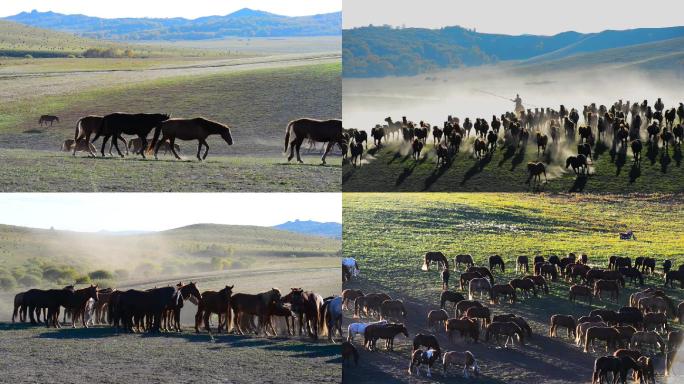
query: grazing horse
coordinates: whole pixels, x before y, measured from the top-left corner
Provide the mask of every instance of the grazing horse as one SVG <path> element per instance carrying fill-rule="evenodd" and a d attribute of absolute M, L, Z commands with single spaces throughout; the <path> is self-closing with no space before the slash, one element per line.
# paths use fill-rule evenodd
<path fill-rule="evenodd" d="M 504 348 L 508 346 L 509 340 L 513 346 L 514 344 L 514 338 L 517 337 L 520 344 L 524 345 L 525 340 L 523 331 L 516 323 L 511 321 L 505 322 L 499 322 L 495 321 L 488 325 L 486 332 L 485 340 L 489 342 L 492 337 L 498 338 L 501 335 L 506 336 L 506 340 L 504 344 Z"/>
<path fill-rule="evenodd" d="M 380 316 L 381 320 L 386 319 L 400 319 L 405 318 L 407 313 L 402 301 L 400 300 L 384 300 L 380 307 Z"/>
<path fill-rule="evenodd" d="M 380 314 L 380 308 L 382 303 L 386 300 L 390 300 L 392 298 L 388 295 L 383 293 L 370 293 L 366 295 L 356 298 L 354 302 L 354 317 L 356 318 L 360 317 L 362 310 L 367 317 L 373 313 Z"/>
<path fill-rule="evenodd" d="M 488 258 L 489 263 L 489 267 L 490 271 L 494 271 L 494 267 L 498 266 L 503 274 L 505 271 L 505 265 L 504 261 L 501 256 L 497 255 L 493 255 Z"/>
<path fill-rule="evenodd" d="M 579 285 L 575 284 L 570 287 L 569 292 L 569 298 L 571 302 L 575 301 L 577 297 L 584 297 L 588 298 L 589 303 L 591 304 L 593 295 L 592 289 L 588 286 L 584 285 Z"/>
<path fill-rule="evenodd" d="M 322 298 L 314 293 L 305 291 L 301 288 L 291 288 L 291 292 L 286 295 L 282 298 L 282 302 L 290 303 L 292 311 L 297 314 L 299 319 L 298 334 L 301 336 L 302 329 L 305 328 L 308 335 L 315 340 L 318 338 L 318 327 L 320 306 L 322 305 Z"/>
<path fill-rule="evenodd" d="M 460 254 L 455 256 L 454 261 L 454 271 L 458 271 L 460 268 L 460 264 L 464 264 L 470 267 L 474 266 L 474 262 L 471 254 Z"/>
<path fill-rule="evenodd" d="M 493 302 L 498 303 L 499 301 L 499 296 L 506 297 L 508 298 L 511 304 L 514 304 L 517 298 L 516 292 L 515 288 L 508 284 L 496 284 L 492 286 L 492 296 Z"/>
<path fill-rule="evenodd" d="M 198 334 L 199 332 L 199 326 L 203 319 L 205 330 L 210 331 L 209 320 L 210 316 L 215 313 L 219 317 L 217 333 L 221 332 L 222 326 L 221 317 L 224 316 L 224 323 L 226 332 L 228 332 L 228 328 L 231 323 L 231 307 L 230 302 L 234 285 L 226 286 L 218 292 L 214 291 L 205 291 L 201 294 L 201 298 L 198 303 L 197 311 L 195 317 L 195 329 Z"/>
<path fill-rule="evenodd" d="M 386 340 L 386 349 L 391 352 L 393 349 L 394 338 L 400 334 L 404 334 L 406 338 L 410 336 L 407 329 L 403 324 L 388 323 L 390 324 L 375 324 L 367 326 L 364 331 L 364 344 L 369 351 L 377 350 L 376 343 L 378 339 L 382 339 Z"/>
<path fill-rule="evenodd" d="M 443 290 L 447 290 L 449 285 L 449 283 L 450 273 L 448 268 L 446 268 L 441 272 L 442 288 Z"/>
<path fill-rule="evenodd" d="M 532 329 L 524 318 L 520 316 L 514 314 L 508 313 L 510 314 L 495 315 L 492 320 L 496 322 L 506 322 L 511 321 L 518 325 L 524 332 L 527 336 L 527 338 L 532 338 Z"/>
<path fill-rule="evenodd" d="M 545 178 L 545 182 L 549 183 L 548 182 L 546 172 L 546 168 L 544 164 L 540 162 L 528 162 L 527 166 L 528 174 L 529 175 L 526 184 L 529 184 L 532 179 L 536 183 L 541 183 L 541 174 L 543 174 Z"/>
<path fill-rule="evenodd" d="M 229 127 L 223 124 L 200 117 L 191 119 L 183 119 L 179 118 L 167 119 L 161 123 L 162 138 L 156 143 L 154 154 L 156 160 L 158 151 L 163 144 L 168 141 L 171 151 L 177 159 L 181 159 L 176 149 L 175 140 L 178 139 L 186 141 L 189 140 L 198 140 L 198 149 L 196 157 L 200 161 L 205 160 L 208 154 L 209 147 L 206 141 L 207 136 L 219 134 L 228 145 L 232 145 L 233 141 Z M 203 145 L 205 148 L 204 155 L 200 156 Z M 155 131 L 154 143 L 158 135 Z M 142 137 L 143 145 L 146 141 Z"/>
<path fill-rule="evenodd" d="M 491 301 L 492 297 L 492 287 L 490 281 L 487 279 L 482 277 L 480 278 L 474 278 L 470 280 L 468 284 L 469 300 L 474 300 L 475 295 L 479 295 L 481 298 L 483 293 L 487 293 Z"/>
<path fill-rule="evenodd" d="M 147 149 L 147 136 L 154 128 L 154 133 L 150 147 L 154 147 L 157 143 L 161 127 L 161 123 L 170 117 L 166 114 L 153 114 L 141 113 L 137 114 L 119 113 L 113 113 L 108 115 L 104 116 L 100 130 L 97 133 L 93 141 L 100 136 L 104 136 L 103 142 L 101 148 L 101 153 L 104 158 L 104 149 L 109 138 L 112 138 L 114 146 L 121 157 L 124 157 L 118 146 L 118 137 L 123 134 L 132 135 L 137 135 L 143 143 L 142 147 Z M 145 159 L 145 151 L 142 150 L 138 153 Z"/>
<path fill-rule="evenodd" d="M 464 317 L 462 318 L 452 318 L 447 320 L 445 325 L 447 336 L 450 342 L 454 342 L 454 336 L 457 330 L 462 338 L 469 337 L 475 342 L 479 341 L 480 327 L 477 320 Z"/>
<path fill-rule="evenodd" d="M 427 328 L 433 328 L 437 325 L 441 325 L 444 327 L 448 318 L 448 313 L 443 308 L 439 310 L 432 310 L 428 313 L 427 318 Z"/>
<path fill-rule="evenodd" d="M 347 341 L 352 342 L 356 334 L 360 334 L 363 335 L 367 326 L 376 324 L 377 325 L 384 325 L 388 324 L 387 320 L 379 320 L 381 321 L 366 323 L 350 323 L 347 328 L 348 332 Z"/>
<path fill-rule="evenodd" d="M 247 316 L 256 316 L 258 320 L 256 334 L 260 333 L 264 326 L 268 324 L 268 316 L 272 304 L 279 304 L 284 301 L 279 290 L 273 287 L 271 290 L 256 294 L 249 294 L 239 293 L 232 295 L 230 302 L 231 309 L 233 314 L 233 321 L 235 329 L 242 334 L 246 333 L 243 327 L 243 318 Z M 317 323 L 318 317 L 313 318 L 313 328 L 317 331 Z M 298 313 L 294 305 L 291 301 L 292 307 L 292 311 Z M 302 315 L 300 315 L 300 334 L 301 336 Z"/>
<path fill-rule="evenodd" d="M 52 126 L 54 122 L 60 123 L 58 116 L 50 115 L 41 115 L 39 119 L 39 125 L 42 126 L 44 122 L 47 127 L 47 125 L 48 121 L 50 124 L 50 126 Z"/>
<path fill-rule="evenodd" d="M 437 339 L 434 335 L 418 333 L 414 336 L 412 345 L 414 351 L 420 348 L 421 346 L 433 349 L 439 353 L 441 349 Z"/>
<path fill-rule="evenodd" d="M 290 154 L 287 161 L 291 161 L 296 150 L 297 162 L 303 163 L 300 156 L 300 148 L 305 139 L 308 139 L 317 142 L 328 143 L 321 159 L 323 165 L 326 164 L 325 159 L 335 143 L 342 147 L 344 140 L 342 133 L 342 121 L 338 119 L 324 120 L 320 120 L 305 118 L 290 121 L 286 127 L 285 140 L 285 154 L 290 146 Z"/>
<path fill-rule="evenodd" d="M 489 308 L 483 307 L 472 307 L 465 311 L 465 316 L 470 319 L 473 319 L 477 321 L 482 320 L 482 329 L 486 328 L 491 322 L 491 312 Z"/>
<path fill-rule="evenodd" d="M 603 384 L 604 380 L 608 382 L 607 376 L 610 372 L 613 377 L 613 383 L 617 384 L 618 380 L 625 384 L 626 377 L 629 370 L 639 371 L 640 367 L 631 357 L 627 356 L 620 357 L 610 356 L 603 356 L 596 359 L 594 363 L 594 369 L 592 375 L 592 384 Z"/>
<path fill-rule="evenodd" d="M 426 252 L 423 258 L 424 262 L 422 266 L 422 270 L 427 271 L 429 270 L 430 263 L 433 262 L 437 263 L 439 268 L 449 269 L 448 261 L 442 252 Z"/>
<path fill-rule="evenodd" d="M 346 341 L 341 344 L 342 349 L 342 353 L 341 351 L 343 362 L 343 366 L 347 364 L 345 362 L 349 361 L 351 365 L 351 359 L 353 358 L 355 366 L 358 366 L 359 354 L 355 347 L 351 342 Z"/>
<path fill-rule="evenodd" d="M 440 355 L 439 350 L 429 349 L 425 351 L 418 349 L 413 351 L 410 365 L 408 371 L 409 375 L 413 375 L 414 369 L 418 377 L 420 374 L 420 365 L 427 365 L 427 372 L 426 376 L 431 378 L 431 367 L 433 366 L 434 362 L 439 360 Z"/>
<path fill-rule="evenodd" d="M 343 309 L 352 309 L 349 307 L 349 303 L 352 303 L 358 297 L 359 297 L 363 296 L 363 292 L 361 290 L 355 289 L 346 289 L 342 291 L 341 296 L 343 300 Z"/>
<path fill-rule="evenodd" d="M 600 300 L 602 293 L 606 291 L 610 293 L 612 298 L 617 302 L 619 298 L 619 285 L 617 281 L 613 280 L 608 280 L 598 279 L 594 284 L 594 296 Z"/>
<path fill-rule="evenodd" d="M 550 317 L 550 324 L 549 337 L 557 336 L 557 330 L 559 327 L 563 327 L 567 329 L 568 338 L 573 339 L 576 337 L 575 333 L 576 331 L 577 323 L 574 318 L 574 317 L 570 315 L 555 314 Z"/>
<path fill-rule="evenodd" d="M 468 300 L 464 300 L 459 302 L 456 306 L 455 312 L 457 316 L 464 316 L 468 309 L 475 307 L 484 307 L 484 305 L 478 301 Z"/>
<path fill-rule="evenodd" d="M 636 331 L 632 337 L 630 343 L 630 347 L 643 351 L 648 347 L 654 350 L 665 354 L 666 343 L 659 334 L 653 331 Z"/>
<path fill-rule="evenodd" d="M 448 369 L 450 365 L 454 365 L 460 362 L 464 365 L 463 372 L 463 377 L 467 379 L 470 377 L 469 371 L 472 371 L 472 375 L 476 378 L 480 376 L 480 369 L 478 365 L 474 355 L 469 351 L 462 352 L 454 351 L 446 351 L 443 355 L 442 361 L 443 365 L 444 375 L 446 376 Z"/>
<path fill-rule="evenodd" d="M 465 298 L 461 293 L 453 291 L 445 290 L 441 292 L 440 297 L 440 309 L 444 309 L 446 302 L 452 302 L 454 307 L 461 301 L 465 300 Z"/>
<path fill-rule="evenodd" d="M 620 334 L 618 330 L 612 327 L 602 326 L 595 326 L 587 329 L 585 334 L 584 345 L 584 352 L 589 353 L 588 346 L 593 344 L 594 340 L 606 341 L 607 345 L 607 349 L 615 349 L 617 341 L 620 337 Z"/>
<path fill-rule="evenodd" d="M 532 280 L 526 279 L 521 279 L 517 278 L 512 280 L 508 283 L 515 289 L 521 289 L 521 296 L 525 296 L 529 297 L 531 291 L 536 298 L 537 294 L 536 284 Z"/>

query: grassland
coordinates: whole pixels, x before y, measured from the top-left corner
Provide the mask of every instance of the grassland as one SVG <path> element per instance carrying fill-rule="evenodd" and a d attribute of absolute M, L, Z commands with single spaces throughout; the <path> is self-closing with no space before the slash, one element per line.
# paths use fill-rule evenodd
<path fill-rule="evenodd" d="M 357 258 L 361 269 L 361 276 L 347 284 L 344 288 L 359 288 L 366 292 L 385 292 L 407 303 L 408 315 L 406 320 L 411 337 L 418 332 L 434 332 L 424 327 L 427 311 L 439 308 L 440 278 L 435 268 L 428 272 L 421 271 L 422 255 L 427 251 L 443 251 L 451 261 L 455 254 L 471 253 L 478 265 L 487 265 L 488 256 L 499 253 L 506 262 L 506 273 L 495 272 L 495 282 L 506 282 L 515 276 L 514 262 L 517 255 L 537 256 L 564 255 L 570 252 L 586 252 L 592 266 L 605 267 L 609 256 L 650 256 L 658 259 L 658 274 L 646 277 L 646 285 L 662 286 L 660 261 L 670 258 L 676 266 L 684 262 L 684 225 L 679 218 L 684 202 L 679 195 L 531 195 L 491 193 L 466 194 L 450 193 L 345 193 L 343 197 L 343 255 Z M 639 288 L 630 284 L 620 292 L 620 302 L 595 301 L 593 306 L 582 303 L 571 304 L 567 298 L 568 282 L 551 282 L 551 294 L 524 300 L 520 303 L 489 305 L 495 314 L 515 313 L 526 318 L 533 328 L 534 336 L 525 346 L 512 350 L 496 348 L 487 343 L 448 342 L 441 332 L 437 335 L 444 349 L 473 351 L 481 363 L 485 383 L 522 383 L 538 381 L 546 383 L 565 383 L 588 382 L 594 360 L 602 351 L 586 355 L 565 339 L 547 338 L 549 318 L 554 312 L 582 316 L 597 307 L 616 309 L 625 304 L 628 296 Z M 345 369 L 345 382 L 391 381 L 408 382 L 406 367 L 409 361 L 410 343 L 400 336 L 395 352 L 362 353 L 360 367 Z M 637 241 L 620 241 L 618 233 L 629 229 L 634 231 Z M 683 290 L 667 288 L 666 292 L 678 302 L 684 300 Z M 446 378 L 439 374 L 432 378 L 439 382 L 454 382 L 454 377 Z M 458 273 L 452 273 L 450 285 L 457 289 Z M 656 356 L 658 369 L 662 368 L 662 356 Z"/>
<path fill-rule="evenodd" d="M 427 146 L 427 154 L 416 162 L 412 159 L 408 148 L 400 148 L 399 144 L 390 144 L 378 150 L 370 149 L 366 155 L 367 162 L 356 169 L 350 164 L 343 167 L 343 192 L 435 191 L 480 192 L 522 192 L 527 191 L 566 192 L 619 193 L 678 193 L 684 191 L 684 174 L 681 147 L 670 148 L 667 155 L 663 148 L 642 153 L 643 159 L 640 167 L 633 165 L 631 151 L 616 153 L 600 142 L 593 152 L 594 162 L 590 164 L 590 176 L 577 178 L 572 170 L 563 168 L 565 159 L 571 152 L 563 153 L 550 149 L 546 156 L 538 158 L 536 146 L 531 139 L 528 147 L 523 151 L 501 146 L 491 155 L 479 160 L 472 155 L 472 142 L 468 141 L 447 166 L 437 168 L 435 152 L 431 144 Z M 548 182 L 536 187 L 525 183 L 527 179 L 526 162 L 542 160 L 547 164 Z"/>
<path fill-rule="evenodd" d="M 302 116 L 329 118 L 340 115 L 340 65 L 335 63 L 303 65 L 299 63 L 287 68 L 270 68 L 224 71 L 218 74 L 174 77 L 147 81 L 140 84 L 127 84 L 80 92 L 63 92 L 7 103 L 0 107 L 0 145 L 7 167 L 3 167 L 0 190 L 7 191 L 310 191 L 339 191 L 341 170 L 340 159 L 333 156 L 328 167 L 308 166 L 319 163 L 317 150 L 314 154 L 316 160 L 306 155 L 307 166 L 288 165 L 282 153 L 284 131 L 288 121 Z M 76 121 L 84 115 L 134 110 L 167 112 L 176 117 L 202 116 L 231 125 L 234 145 L 229 146 L 219 138 L 209 138 L 210 154 L 206 163 L 165 161 L 147 162 L 131 157 L 124 160 L 76 158 L 57 152 L 63 140 L 72 137 Z M 45 112 L 60 116 L 61 124 L 50 128 L 38 127 L 36 117 Z M 180 143 L 184 158 L 191 160 L 196 152 L 195 143 Z"/>

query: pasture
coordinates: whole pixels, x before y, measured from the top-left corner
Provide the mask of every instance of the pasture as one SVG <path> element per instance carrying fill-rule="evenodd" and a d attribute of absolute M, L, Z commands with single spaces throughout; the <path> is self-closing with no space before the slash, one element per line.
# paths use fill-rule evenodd
<path fill-rule="evenodd" d="M 423 255 L 429 251 L 440 251 L 446 255 L 451 269 L 450 289 L 465 293 L 458 288 L 459 272 L 454 272 L 453 257 L 458 254 L 472 254 L 476 265 L 488 265 L 487 258 L 497 253 L 506 261 L 506 272 L 493 271 L 495 284 L 505 283 L 522 274 L 515 272 L 515 258 L 523 254 L 529 257 L 557 255 L 563 257 L 570 252 L 587 253 L 591 267 L 607 268 L 609 256 L 615 255 L 634 257 L 647 256 L 657 259 L 656 274 L 645 276 L 645 286 L 663 286 L 662 260 L 671 259 L 675 268 L 684 262 L 684 228 L 680 216 L 684 202 L 679 195 L 597 195 L 549 194 L 529 195 L 490 193 L 467 194 L 451 193 L 345 193 L 343 197 L 343 237 L 344 257 L 356 257 L 362 274 L 347 283 L 343 287 L 361 289 L 364 293 L 383 292 L 404 301 L 408 313 L 404 321 L 408 328 L 410 338 L 400 335 L 396 338 L 394 352 L 386 352 L 383 345 L 378 353 L 365 351 L 358 335 L 354 343 L 361 354 L 358 368 L 353 366 L 344 368 L 345 382 L 474 382 L 462 378 L 460 370 L 452 370 L 447 379 L 442 373 L 442 365 L 436 363 L 432 379 L 426 380 L 424 368 L 420 378 L 409 378 L 407 371 L 412 339 L 417 333 L 434 333 L 426 325 L 427 311 L 439 308 L 441 281 L 437 266 L 433 264 L 428 272 L 422 271 Z M 619 302 L 594 299 L 592 306 L 581 300 L 572 304 L 568 299 L 569 283 L 559 276 L 558 281 L 549 282 L 550 293 L 523 299 L 513 304 L 502 302 L 498 304 L 485 303 L 495 315 L 513 313 L 526 319 L 534 333 L 525 345 L 502 348 L 484 340 L 484 332 L 477 344 L 457 337 L 455 344 L 448 341 L 443 330 L 436 331 L 442 350 L 472 351 L 478 360 L 482 373 L 478 383 L 566 383 L 589 382 L 595 358 L 605 354 L 603 343 L 597 343 L 595 352 L 585 353 L 566 338 L 564 329 L 554 339 L 548 336 L 550 315 L 567 314 L 578 318 L 596 308 L 616 309 L 625 305 L 629 295 L 641 288 L 630 283 L 620 291 Z M 678 288 L 663 288 L 676 304 L 684 300 L 684 291 Z M 663 382 L 663 355 L 655 358 L 659 382 Z M 634 232 L 636 240 L 620 240 L 618 234 L 629 230 Z M 677 320 L 670 320 L 670 326 L 679 330 Z M 345 322 L 356 321 L 349 311 Z M 673 376 L 669 382 L 676 382 L 682 376 Z M 679 368 L 682 362 L 680 353 L 676 363 Z"/>
<path fill-rule="evenodd" d="M 336 383 L 340 381 L 341 369 L 338 346 L 322 340 L 313 342 L 302 336 L 255 337 L 220 334 L 212 342 L 206 332 L 196 334 L 192 328 L 196 306 L 187 301 L 181 313 L 184 328 L 182 332 L 156 335 L 119 333 L 106 326 L 70 329 L 70 325 L 58 330 L 7 322 L 9 313 L 3 307 L 0 326 L 0 351 L 4 357 L 0 364 L 5 380 L 16 382 L 57 381 L 71 382 L 89 380 L 100 382 L 119 382 L 128 381 L 165 382 L 269 382 Z M 235 292 L 254 293 L 267 290 L 274 286 L 286 291 L 291 286 L 301 286 L 301 273 L 307 273 L 306 288 L 324 295 L 333 295 L 339 292 L 339 271 L 336 258 L 326 258 L 313 263 L 292 263 L 288 260 L 277 261 L 271 260 L 268 265 L 241 271 L 170 276 L 166 278 L 123 281 L 119 288 L 147 288 L 174 284 L 179 280 L 196 282 L 200 291 L 220 288 L 227 284 L 235 284 Z"/>
<path fill-rule="evenodd" d="M 188 64 L 158 70 L 144 69 L 68 72 L 55 74 L 23 75 L 10 81 L 5 91 L 13 93 L 9 102 L 0 106 L 0 149 L 8 167 L 3 167 L 0 191 L 323 191 L 338 191 L 341 173 L 340 158 L 332 155 L 327 167 L 318 167 L 320 155 L 318 148 L 305 157 L 305 166 L 289 165 L 283 153 L 283 139 L 287 122 L 300 117 L 333 118 L 341 116 L 341 89 L 339 60 L 332 56 L 295 56 L 233 62 Z M 73 159 L 69 153 L 59 152 L 62 141 L 74 137 L 75 123 L 79 118 L 91 114 L 106 114 L 115 111 L 137 111 L 169 113 L 173 117 L 189 117 L 202 116 L 224 123 L 231 127 L 234 144 L 230 147 L 218 137 L 208 138 L 209 154 L 205 165 L 192 160 L 197 150 L 197 142 L 180 142 L 181 156 L 188 161 L 175 161 L 170 154 L 159 161 L 144 161 L 133 155 L 123 159 L 91 159 L 81 152 Z M 60 122 L 51 127 L 38 126 L 38 116 L 46 113 L 60 116 Z M 85 90 L 77 89 L 80 83 Z"/>

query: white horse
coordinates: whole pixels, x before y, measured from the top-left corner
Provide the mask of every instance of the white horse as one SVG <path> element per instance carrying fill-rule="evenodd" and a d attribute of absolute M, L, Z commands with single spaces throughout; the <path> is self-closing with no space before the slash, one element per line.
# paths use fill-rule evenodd
<path fill-rule="evenodd" d="M 381 321 L 366 323 L 352 323 L 348 325 L 348 334 L 347 341 L 352 342 L 356 334 L 360 334 L 363 335 L 365 330 L 367 326 L 371 325 L 378 324 L 382 325 L 387 324 L 387 320 L 379 320 Z"/>

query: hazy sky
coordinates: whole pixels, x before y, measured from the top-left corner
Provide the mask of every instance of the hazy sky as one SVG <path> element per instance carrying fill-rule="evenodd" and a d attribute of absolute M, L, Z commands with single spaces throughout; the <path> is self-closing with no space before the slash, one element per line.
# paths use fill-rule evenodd
<path fill-rule="evenodd" d="M 343 28 L 350 28 L 360 26 L 389 24 L 395 26 L 435 28 L 458 25 L 482 32 L 512 34 L 538 34 L 549 35 L 570 30 L 581 32 L 594 32 L 610 29 L 627 29 L 639 27 L 656 27 L 684 25 L 681 0 L 652 0 L 644 2 L 628 0 L 569 0 L 565 1 L 547 0 L 480 0 L 468 1 L 430 0 L 408 1 L 386 0 L 343 0 Z"/>
<path fill-rule="evenodd" d="M 63 230 L 88 231 L 161 230 L 199 223 L 229 224 L 271 226 L 294 219 L 341 222 L 341 193 L 177 193 L 127 193 L 61 194 L 1 193 L 0 198 L 0 223 L 37 228 L 53 228 Z M 159 210 L 163 207 L 168 207 L 163 211 Z"/>
<path fill-rule="evenodd" d="M 68 14 L 82 14 L 107 18 L 128 17 L 178 17 L 193 18 L 212 15 L 224 15 L 243 8 L 249 8 L 283 15 L 294 16 L 308 15 L 340 11 L 342 7 L 342 0 L 189 0 L 118 0 L 114 1 L 96 0 L 0 0 L 0 17 L 13 15 L 21 12 L 35 9 L 39 11 L 51 11 Z"/>

